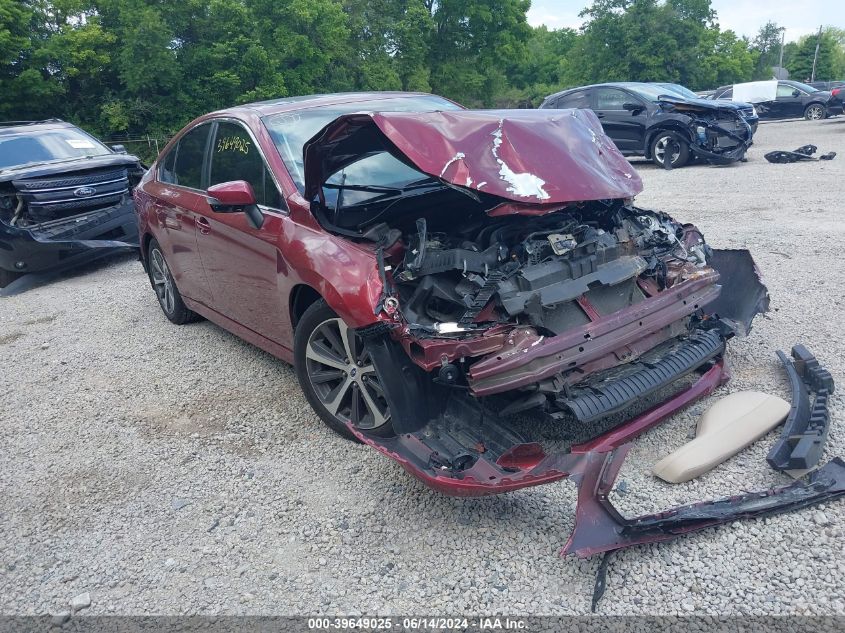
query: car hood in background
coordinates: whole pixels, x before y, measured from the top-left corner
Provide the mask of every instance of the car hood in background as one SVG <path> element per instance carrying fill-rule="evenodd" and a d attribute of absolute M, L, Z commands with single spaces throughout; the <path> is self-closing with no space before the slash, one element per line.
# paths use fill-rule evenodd
<path fill-rule="evenodd" d="M 131 168 L 140 164 L 137 157 L 127 154 L 105 154 L 98 156 L 94 156 L 90 158 L 75 158 L 28 164 L 0 169 L 0 182 L 48 176 L 78 171 L 108 167 L 124 167 Z"/>
<path fill-rule="evenodd" d="M 595 114 L 588 110 L 493 110 L 414 113 L 394 112 L 348 114 L 334 120 L 304 145 L 305 197 L 313 201 L 327 178 L 346 166 L 369 154 L 388 151 L 412 167 L 452 185 L 526 205 L 548 206 L 581 201 L 630 198 L 643 191 L 640 177 L 605 134 Z"/>

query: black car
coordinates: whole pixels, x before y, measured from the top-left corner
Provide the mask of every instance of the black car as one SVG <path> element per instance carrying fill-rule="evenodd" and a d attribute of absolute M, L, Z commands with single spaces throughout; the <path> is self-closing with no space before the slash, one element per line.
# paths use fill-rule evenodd
<path fill-rule="evenodd" d="M 842 114 L 843 108 L 842 101 L 837 99 L 828 90 L 819 90 L 807 84 L 790 80 L 772 80 L 759 82 L 750 82 L 719 87 L 711 98 L 715 100 L 733 100 L 736 93 L 741 100 L 750 100 L 755 104 L 760 119 L 804 118 L 810 120 L 819 120 L 835 114 Z"/>
<path fill-rule="evenodd" d="M 820 81 L 804 82 L 808 85 L 812 87 L 822 91 L 826 90 L 832 92 L 834 88 L 845 86 L 845 81 L 839 80 L 834 80 L 830 81 Z"/>
<path fill-rule="evenodd" d="M 694 157 L 716 164 L 725 164 L 741 160 L 752 143 L 753 130 L 743 117 L 752 115 L 753 107 L 746 113 L 739 105 L 684 97 L 658 85 L 632 82 L 599 84 L 570 89 L 548 96 L 539 107 L 545 109 L 584 108 L 594 110 L 605 132 L 625 156 L 645 156 L 659 166 L 667 167 L 665 159 L 668 153 L 671 157 L 668 167 L 680 167 Z"/>
<path fill-rule="evenodd" d="M 831 89 L 831 105 L 841 109 L 845 110 L 845 85 L 841 85 L 843 86 L 838 86 Z"/>
<path fill-rule="evenodd" d="M 126 154 L 121 145 L 110 148 L 80 129 L 68 123 L 56 119 L 44 121 L 0 123 L 0 287 L 6 286 L 23 274 L 70 267 L 90 260 L 109 251 L 137 247 L 138 232 L 131 191 L 145 171 L 138 158 Z"/>

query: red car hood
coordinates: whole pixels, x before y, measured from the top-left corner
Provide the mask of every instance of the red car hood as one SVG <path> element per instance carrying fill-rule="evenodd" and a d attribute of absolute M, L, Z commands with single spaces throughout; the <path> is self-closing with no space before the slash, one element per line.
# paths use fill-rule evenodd
<path fill-rule="evenodd" d="M 588 110 L 507 110 L 485 111 L 459 110 L 440 112 L 371 112 L 343 115 L 332 122 L 304 145 L 305 197 L 314 200 L 326 178 L 365 155 L 387 150 L 408 164 L 429 175 L 459 187 L 471 189 L 521 204 L 518 212 L 531 213 L 531 206 L 542 208 L 572 202 L 633 197 L 643 189 L 637 173 L 604 133 L 595 114 Z"/>

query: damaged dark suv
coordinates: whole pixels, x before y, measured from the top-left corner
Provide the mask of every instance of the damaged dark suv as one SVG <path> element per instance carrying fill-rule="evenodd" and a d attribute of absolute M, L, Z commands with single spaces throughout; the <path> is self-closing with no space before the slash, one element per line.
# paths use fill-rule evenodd
<path fill-rule="evenodd" d="M 749 121 L 756 117 L 752 105 L 688 98 L 659 84 L 621 82 L 594 85 L 570 89 L 548 96 L 539 107 L 543 109 L 578 108 L 592 109 L 600 120 L 603 129 L 624 156 L 644 156 L 659 166 L 670 168 L 681 167 L 694 158 L 713 164 L 729 164 L 743 159 L 753 140 L 754 126 Z"/>
<path fill-rule="evenodd" d="M 747 330 L 754 315 L 767 307 L 768 297 L 747 251 L 713 251 L 695 227 L 633 204 L 642 187 L 639 176 L 603 132 L 591 110 L 467 111 L 440 97 L 399 92 L 303 97 L 241 106 L 200 117 L 175 137 L 135 190 L 144 264 L 164 314 L 177 325 L 201 315 L 295 366 L 302 389 L 316 412 L 335 431 L 373 446 L 433 488 L 455 495 L 492 494 L 562 479 L 585 463 L 577 456 L 618 447 L 727 379 L 722 360 L 728 338 Z M 582 440 L 563 449 L 549 445 L 537 428 L 520 422 L 525 414 L 554 427 L 574 426 Z M 608 431 L 608 421 L 661 392 L 664 402 Z"/>
<path fill-rule="evenodd" d="M 105 253 L 137 247 L 137 223 L 133 211 L 131 191 L 145 171 L 137 158 L 126 154 L 120 147 L 110 148 L 75 126 L 59 120 L 0 123 L 0 288 L 7 286 L 21 275 L 69 267 L 88 261 Z"/>

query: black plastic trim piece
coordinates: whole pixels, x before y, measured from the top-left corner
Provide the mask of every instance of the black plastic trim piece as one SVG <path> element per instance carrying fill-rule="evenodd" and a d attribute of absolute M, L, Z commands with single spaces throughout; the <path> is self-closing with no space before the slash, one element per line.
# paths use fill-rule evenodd
<path fill-rule="evenodd" d="M 681 348 L 665 358 L 630 375 L 600 387 L 591 387 L 592 392 L 572 398 L 559 397 L 556 403 L 569 409 L 580 422 L 590 422 L 618 412 L 636 400 L 651 393 L 691 372 L 725 351 L 725 340 L 719 331 L 714 329 L 693 334 Z"/>
<path fill-rule="evenodd" d="M 786 420 L 782 434 L 767 456 L 767 461 L 772 468 L 779 471 L 794 470 L 807 470 L 815 467 L 819 462 L 828 433 L 830 418 L 828 408 L 829 395 L 834 391 L 834 382 L 829 372 L 821 366 L 812 354 L 802 345 L 797 345 L 792 348 L 793 361 L 782 351 L 776 352 L 783 365 L 789 379 L 792 393 L 792 405 Z M 810 405 L 810 393 L 815 393 L 815 398 Z"/>

